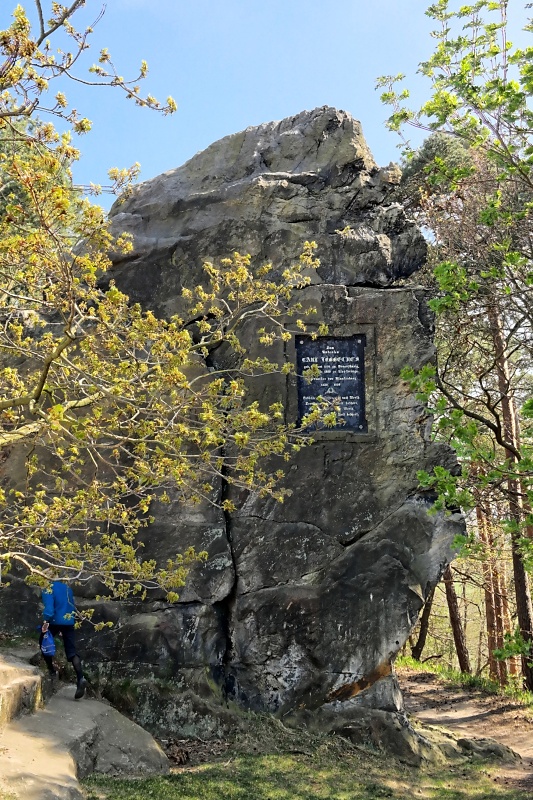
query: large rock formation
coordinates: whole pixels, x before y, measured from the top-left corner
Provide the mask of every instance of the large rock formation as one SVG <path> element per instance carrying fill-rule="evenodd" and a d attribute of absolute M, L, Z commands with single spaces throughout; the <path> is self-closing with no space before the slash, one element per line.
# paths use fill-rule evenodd
<path fill-rule="evenodd" d="M 387 286 L 412 274 L 423 262 L 427 245 L 414 223 L 407 221 L 399 205 L 387 203 L 387 195 L 400 176 L 397 166 L 378 169 L 362 135 L 360 123 L 345 112 L 324 108 L 281 121 L 265 124 L 221 139 L 180 167 L 141 185 L 128 201 L 114 210 L 115 229 L 132 233 L 136 248 L 126 261 L 115 265 L 114 276 L 125 292 L 164 316 L 178 311 L 181 288 L 200 281 L 202 261 L 229 255 L 235 250 L 253 255 L 257 260 L 282 264 L 298 257 L 304 241 L 312 238 L 318 243 L 321 266 L 318 273 L 323 283 L 350 286 Z"/>
<path fill-rule="evenodd" d="M 463 529 L 459 515 L 428 515 L 432 499 L 418 490 L 417 470 L 455 463 L 451 451 L 430 441 L 427 416 L 399 374 L 406 364 L 418 369 L 433 359 L 432 318 L 427 309 L 424 290 L 404 281 L 424 262 L 426 247 L 421 233 L 389 197 L 399 177 L 396 167 L 377 168 L 356 121 L 344 112 L 323 108 L 276 123 L 270 123 L 224 138 L 177 169 L 139 186 L 127 201 L 113 210 L 114 230 L 133 234 L 134 252 L 115 264 L 112 277 L 132 299 L 164 316 L 180 311 L 180 289 L 202 280 L 201 262 L 230 255 L 235 249 L 279 266 L 298 257 L 305 239 L 315 239 L 321 264 L 312 285 L 301 291 L 301 302 L 317 308 L 310 320 L 311 331 L 324 320 L 332 338 L 365 337 L 364 375 L 367 428 L 323 432 L 289 464 L 286 482 L 293 495 L 283 504 L 250 495 L 237 497 L 238 513 L 229 515 L 209 506 L 185 509 L 176 502 L 153 508 L 155 519 L 147 539 L 147 553 L 162 559 L 191 545 L 209 552 L 208 562 L 194 571 L 178 603 L 98 603 L 97 615 L 116 622 L 114 628 L 86 638 L 87 656 L 107 696 L 152 730 L 207 736 L 220 732 L 236 707 L 275 711 L 287 718 L 328 719 L 338 710 L 344 720 L 362 707 L 396 711 L 402 708 L 390 662 L 406 640 L 427 595 L 451 557 L 452 538 Z M 288 421 L 298 419 L 297 381 L 276 374 L 253 389 L 259 398 L 282 399 Z M 275 357 L 296 363 L 296 343 L 280 346 Z M 254 353 L 257 339 L 251 333 L 248 347 Z"/>

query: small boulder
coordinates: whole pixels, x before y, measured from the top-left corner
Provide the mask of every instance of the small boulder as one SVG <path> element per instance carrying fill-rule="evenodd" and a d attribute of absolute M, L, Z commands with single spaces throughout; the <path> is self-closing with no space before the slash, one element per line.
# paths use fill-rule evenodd
<path fill-rule="evenodd" d="M 395 756 L 398 760 L 411 766 L 419 766 L 424 763 L 440 764 L 444 762 L 445 758 L 441 749 L 413 728 L 404 714 L 375 710 L 366 710 L 349 723 L 333 731 L 359 745 L 369 745 L 385 753 Z"/>
<path fill-rule="evenodd" d="M 481 759 L 502 761 L 504 763 L 515 763 L 521 761 L 521 756 L 506 745 L 502 744 L 491 738 L 462 738 L 457 741 L 458 746 L 467 754 Z"/>

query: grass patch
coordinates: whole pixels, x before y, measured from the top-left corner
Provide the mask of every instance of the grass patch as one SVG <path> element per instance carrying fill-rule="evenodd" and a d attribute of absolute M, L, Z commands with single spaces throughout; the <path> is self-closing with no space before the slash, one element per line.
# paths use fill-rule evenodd
<path fill-rule="evenodd" d="M 278 754 L 251 756 L 238 756 L 221 763 L 204 764 L 195 768 L 177 770 L 168 776 L 142 780 L 124 780 L 94 777 L 84 782 L 88 800 L 227 800 L 375 800 L 389 797 L 398 800 L 412 800 L 417 797 L 431 800 L 524 800 L 523 790 L 514 791 L 494 783 L 489 775 L 471 765 L 437 770 L 417 770 L 405 767 L 384 756 L 351 753 L 340 759 L 322 759 L 300 755 Z"/>
<path fill-rule="evenodd" d="M 533 693 L 522 689 L 517 685 L 512 683 L 505 687 L 500 687 L 498 683 L 486 677 L 472 674 L 462 673 L 435 662 L 430 665 L 417 661 L 409 656 L 399 656 L 394 664 L 400 668 L 404 667 L 419 672 L 433 672 L 449 686 L 468 689 L 476 689 L 485 693 L 507 697 L 526 707 L 533 708 Z"/>
<path fill-rule="evenodd" d="M 176 768 L 168 776 L 146 779 L 123 780 L 94 776 L 82 782 L 88 800 L 375 800 L 382 797 L 400 800 L 524 800 L 523 789 L 514 789 L 495 783 L 489 768 L 477 762 L 460 761 L 444 766 L 435 766 L 418 769 L 406 766 L 385 755 L 356 746 L 341 737 L 317 735 L 285 728 L 279 721 L 251 715 L 249 733 L 239 733 L 224 754 L 206 763 Z"/>

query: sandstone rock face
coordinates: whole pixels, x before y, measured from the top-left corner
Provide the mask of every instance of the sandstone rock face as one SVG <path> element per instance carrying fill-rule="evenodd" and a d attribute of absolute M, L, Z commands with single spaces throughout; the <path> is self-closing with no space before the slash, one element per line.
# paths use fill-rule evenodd
<path fill-rule="evenodd" d="M 132 233 L 136 249 L 124 264 L 117 264 L 113 273 L 122 289 L 163 316 L 179 311 L 180 288 L 200 281 L 202 261 L 229 255 L 235 250 L 248 253 L 259 260 L 282 264 L 298 256 L 306 238 L 317 241 L 321 263 L 318 280 L 331 284 L 385 286 L 414 272 L 423 260 L 426 248 L 422 235 L 412 222 L 408 222 L 399 206 L 384 203 L 391 186 L 399 180 L 399 170 L 393 165 L 381 170 L 376 166 L 362 135 L 360 124 L 345 112 L 324 108 L 278 122 L 265 124 L 221 139 L 180 167 L 141 185 L 129 200 L 115 208 L 115 229 Z"/>
<path fill-rule="evenodd" d="M 163 316 L 178 312 L 180 288 L 200 282 L 202 261 L 229 256 L 235 249 L 279 267 L 298 256 L 305 239 L 315 239 L 321 264 L 313 285 L 302 291 L 300 300 L 317 308 L 310 324 L 328 323 L 330 336 L 366 335 L 365 374 L 368 432 L 362 435 L 341 431 L 324 435 L 293 459 L 286 480 L 294 494 L 282 505 L 250 495 L 236 498 L 239 511 L 230 517 L 208 508 L 185 513 L 175 504 L 157 510 L 147 551 L 161 558 L 189 544 L 208 550 L 210 559 L 190 580 L 177 606 L 102 608 L 102 616 L 114 613 L 119 625 L 94 642 L 93 658 L 116 692 L 119 671 L 126 666 L 136 674 L 136 696 L 128 700 L 131 712 L 155 729 L 174 727 L 186 732 L 218 733 L 223 715 L 215 709 L 217 698 L 235 700 L 237 706 L 289 714 L 296 709 L 348 712 L 364 706 L 397 711 L 402 705 L 390 661 L 405 641 L 428 592 L 451 556 L 451 542 L 463 523 L 457 516 L 428 516 L 431 499 L 418 492 L 416 471 L 454 462 L 451 452 L 430 442 L 427 418 L 399 374 L 406 363 L 417 369 L 433 358 L 432 323 L 421 288 L 396 285 L 421 266 L 427 249 L 420 231 L 388 197 L 399 176 L 396 167 L 377 168 L 356 121 L 346 112 L 323 108 L 226 137 L 178 168 L 144 184 L 113 212 L 115 231 L 133 234 L 134 253 L 114 265 L 113 278 L 130 296 Z M 283 400 L 288 420 L 298 417 L 296 384 L 276 375 L 252 389 L 259 396 Z M 296 359 L 294 342 L 278 353 L 279 362 Z M 166 685 L 179 691 L 162 703 Z M 249 350 L 257 348 L 251 332 Z"/>
<path fill-rule="evenodd" d="M 344 112 L 323 108 L 275 123 L 266 124 L 223 139 L 182 166 L 138 187 L 130 198 L 113 210 L 114 230 L 133 234 L 134 251 L 114 266 L 112 277 L 132 299 L 164 316 L 180 311 L 180 288 L 200 282 L 202 261 L 227 257 L 236 249 L 280 267 L 299 256 L 304 240 L 316 239 L 321 265 L 312 285 L 301 291 L 301 302 L 316 309 L 309 322 L 311 330 L 326 321 L 331 337 L 365 336 L 364 378 L 368 430 L 322 432 L 288 464 L 286 483 L 293 493 L 283 505 L 251 495 L 234 497 L 238 511 L 230 516 L 208 505 L 185 510 L 176 502 L 152 509 L 155 519 L 146 542 L 146 554 L 163 559 L 191 545 L 210 554 L 207 563 L 195 570 L 176 605 L 158 599 L 143 604 L 98 602 L 95 619 L 114 620 L 114 628 L 85 636 L 86 663 L 108 698 L 154 732 L 216 737 L 234 722 L 238 709 L 270 710 L 288 719 L 298 714 L 317 722 L 340 713 L 344 722 L 365 708 L 397 712 L 403 707 L 390 662 L 407 638 L 427 595 L 451 557 L 452 540 L 463 529 L 460 515 L 427 515 L 432 499 L 418 490 L 417 470 L 454 465 L 453 452 L 430 441 L 428 418 L 400 375 L 403 366 L 421 367 L 433 359 L 432 322 L 423 290 L 404 281 L 424 262 L 426 246 L 420 231 L 388 197 L 398 178 L 397 168 L 377 169 L 356 121 Z M 297 381 L 274 374 L 250 387 L 260 401 L 282 400 L 288 421 L 298 419 Z M 297 363 L 295 341 L 278 346 L 277 361 Z M 249 350 L 255 354 L 258 340 L 250 330 Z M 79 603 L 95 604 L 88 596 Z"/>

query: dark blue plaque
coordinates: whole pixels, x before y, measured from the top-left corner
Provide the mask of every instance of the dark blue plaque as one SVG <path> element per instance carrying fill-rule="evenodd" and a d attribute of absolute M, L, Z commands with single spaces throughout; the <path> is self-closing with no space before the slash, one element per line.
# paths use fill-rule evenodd
<path fill-rule="evenodd" d="M 331 429 L 367 433 L 368 427 L 365 412 L 365 392 L 364 349 L 367 341 L 364 334 L 347 337 L 321 337 L 314 339 L 308 336 L 296 335 L 298 404 L 299 416 L 300 420 L 310 412 L 318 397 L 337 402 L 339 406 L 339 417 L 343 420 Z M 306 381 L 303 374 L 315 364 L 321 374 Z"/>

